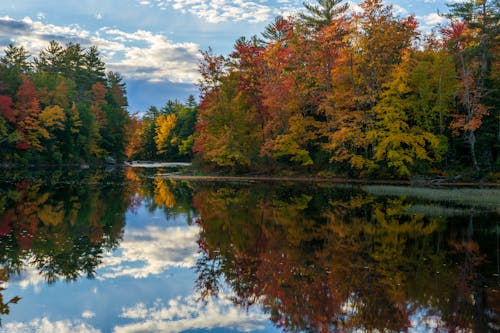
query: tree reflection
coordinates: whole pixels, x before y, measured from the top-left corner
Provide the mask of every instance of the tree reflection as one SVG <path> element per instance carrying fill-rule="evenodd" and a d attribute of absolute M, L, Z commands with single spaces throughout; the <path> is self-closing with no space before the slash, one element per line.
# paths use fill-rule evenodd
<path fill-rule="evenodd" d="M 116 247 L 122 236 L 122 231 L 125 224 L 125 212 L 133 202 L 133 193 L 127 187 L 122 174 L 100 171 L 78 172 L 69 174 L 52 172 L 49 179 L 40 173 L 35 176 L 13 174 L 13 178 L 30 179 L 26 181 L 3 182 L 0 188 L 0 262 L 5 279 L 12 274 L 19 274 L 29 267 L 35 267 L 46 282 L 52 283 L 59 279 L 74 280 L 83 275 L 92 278 L 98 265 L 102 262 L 103 253 Z"/>
<path fill-rule="evenodd" d="M 0 315 L 6 315 L 10 313 L 10 305 L 12 304 L 16 304 L 20 299 L 20 298 L 16 296 L 5 302 L 4 299 L 2 292 L 7 289 L 3 286 L 8 280 L 8 273 L 6 269 L 2 268 L 1 270 L 0 268 Z M 0 317 L 0 327 L 2 322 Z"/>
<path fill-rule="evenodd" d="M 487 257 L 477 238 L 472 238 L 471 223 L 460 217 L 453 218 L 453 228 L 448 228 L 448 221 L 443 217 L 429 217 L 419 214 L 407 214 L 413 204 L 406 198 L 382 198 L 358 192 L 353 189 L 285 188 L 210 185 L 197 184 L 192 201 L 200 216 L 197 222 L 201 229 L 199 243 L 202 254 L 195 269 L 198 273 L 197 287 L 204 298 L 218 294 L 220 279 L 225 279 L 234 292 L 234 303 L 247 307 L 259 302 L 278 327 L 291 331 L 330 332 L 335 331 L 406 331 L 417 322 L 436 329 L 453 330 L 469 329 L 479 332 L 486 331 L 495 325 L 499 314 L 489 305 L 485 287 L 487 278 L 482 271 Z M 487 233 L 481 235 L 482 239 L 492 239 L 491 227 Z M 452 231 L 465 229 L 463 233 Z"/>
<path fill-rule="evenodd" d="M 133 188 L 136 194 L 135 199 L 138 205 L 143 205 L 151 212 L 158 210 L 162 211 L 167 219 L 181 214 L 185 215 L 187 222 L 191 223 L 195 214 L 192 205 L 192 192 L 191 183 L 184 181 L 177 181 L 165 178 L 164 173 L 167 172 L 161 169 L 155 170 L 127 168 L 125 171 L 126 176 L 129 181 L 130 188 Z"/>

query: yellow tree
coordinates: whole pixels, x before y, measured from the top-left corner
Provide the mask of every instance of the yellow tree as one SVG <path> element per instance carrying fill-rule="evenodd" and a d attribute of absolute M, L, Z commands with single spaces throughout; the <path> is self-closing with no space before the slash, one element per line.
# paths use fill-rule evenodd
<path fill-rule="evenodd" d="M 204 160 L 215 165 L 234 168 L 248 168 L 255 160 L 260 146 L 259 123 L 255 106 L 250 103 L 248 94 L 239 88 L 238 72 L 232 72 L 226 77 L 221 79 L 220 86 L 213 90 L 205 96 L 200 106 L 197 121 L 197 128 L 198 134 L 195 139 L 193 151 L 199 153 Z"/>
<path fill-rule="evenodd" d="M 446 148 L 446 144 L 442 143 L 439 137 L 428 131 L 413 119 L 414 115 L 414 100 L 408 97 L 413 93 L 408 84 L 411 63 L 408 56 L 405 61 L 395 68 L 392 81 L 387 86 L 387 90 L 381 94 L 381 99 L 373 109 L 375 116 L 373 127 L 367 133 L 367 137 L 373 144 L 374 159 L 388 167 L 391 171 L 395 171 L 399 177 L 411 177 L 413 166 L 419 161 L 435 162 L 440 160 Z"/>
<path fill-rule="evenodd" d="M 64 124 L 66 120 L 66 115 L 63 108 L 58 105 L 53 106 L 49 106 L 44 109 L 40 114 L 40 119 L 44 127 L 51 132 L 55 130 L 64 130 Z"/>
<path fill-rule="evenodd" d="M 385 84 L 391 80 L 390 74 L 400 62 L 405 51 L 409 49 L 416 35 L 415 31 L 417 24 L 413 17 L 402 19 L 395 17 L 391 7 L 383 5 L 380 0 L 366 0 L 361 4 L 362 12 L 354 16 L 353 26 L 340 51 L 336 66 L 332 69 L 333 83 L 331 94 L 328 98 L 331 103 L 326 104 L 325 112 L 328 116 L 329 124 L 326 132 L 328 139 L 325 149 L 331 153 L 330 161 L 338 163 L 349 170 L 358 170 L 362 173 L 371 173 L 374 169 L 372 144 L 367 134 L 373 126 L 375 117 L 373 109 L 379 98 Z"/>
<path fill-rule="evenodd" d="M 167 152 L 170 142 L 170 138 L 172 131 L 176 126 L 177 118 L 175 114 L 170 114 L 164 115 L 159 116 L 156 120 L 155 126 L 155 130 L 156 134 L 154 139 L 156 144 L 158 153 L 163 154 Z"/>

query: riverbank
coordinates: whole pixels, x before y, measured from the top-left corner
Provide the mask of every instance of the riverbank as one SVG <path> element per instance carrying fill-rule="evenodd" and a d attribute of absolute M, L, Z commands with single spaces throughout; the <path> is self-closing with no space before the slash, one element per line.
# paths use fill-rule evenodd
<path fill-rule="evenodd" d="M 206 173 L 201 173 L 201 171 L 188 162 L 164 162 L 142 161 L 132 161 L 130 162 L 106 163 L 91 164 L 83 163 L 73 163 L 52 165 L 50 164 L 26 164 L 0 163 L 0 170 L 27 169 L 55 169 L 62 168 L 77 169 L 110 168 L 160 169 L 153 175 L 148 176 L 161 177 L 175 180 L 206 181 L 261 182 L 301 182 L 330 183 L 334 184 L 347 183 L 366 185 L 373 184 L 382 185 L 420 186 L 427 187 L 471 187 L 500 188 L 500 182 L 484 180 L 485 181 L 464 180 L 460 177 L 449 178 L 445 177 L 420 176 L 409 179 L 397 179 L 351 178 L 334 175 L 328 176 L 320 175 L 292 174 L 288 175 L 258 174 L 226 175 Z M 173 172 L 168 172 L 169 168 Z"/>
<path fill-rule="evenodd" d="M 203 181 L 249 181 L 278 182 L 282 181 L 328 183 L 349 183 L 367 185 L 367 184 L 390 185 L 423 186 L 463 187 L 483 187 L 500 188 L 500 183 L 490 182 L 472 182 L 454 181 L 439 179 L 421 179 L 403 180 L 381 179 L 360 179 L 336 177 L 292 176 L 231 176 L 209 175 L 186 175 L 169 173 L 154 175 L 174 180 Z"/>

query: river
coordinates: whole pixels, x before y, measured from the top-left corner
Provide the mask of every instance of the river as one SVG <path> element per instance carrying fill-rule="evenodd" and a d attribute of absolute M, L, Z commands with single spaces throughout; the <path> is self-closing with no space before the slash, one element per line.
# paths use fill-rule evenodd
<path fill-rule="evenodd" d="M 500 189 L 418 188 L 397 186 L 249 180 L 214 181 L 170 179 L 164 169 L 117 168 L 113 169 L 0 170 L 0 332 L 334 332 L 386 331 L 391 332 L 485 332 L 500 330 Z"/>

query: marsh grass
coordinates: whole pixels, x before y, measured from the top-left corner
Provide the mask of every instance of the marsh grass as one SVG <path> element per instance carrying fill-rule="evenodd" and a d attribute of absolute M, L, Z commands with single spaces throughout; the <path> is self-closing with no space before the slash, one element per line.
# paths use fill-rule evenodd
<path fill-rule="evenodd" d="M 414 204 L 406 210 L 407 213 L 413 215 L 422 215 L 434 217 L 443 217 L 464 216 L 468 216 L 475 213 L 474 209 L 469 208 L 447 207 L 443 205 L 435 204 Z"/>
<path fill-rule="evenodd" d="M 439 202 L 458 204 L 466 206 L 489 208 L 491 209 L 500 207 L 500 189 L 476 189 L 464 188 L 440 189 L 416 187 L 392 186 L 382 185 L 368 185 L 361 188 L 368 193 L 381 196 L 405 196 L 413 198 Z"/>

